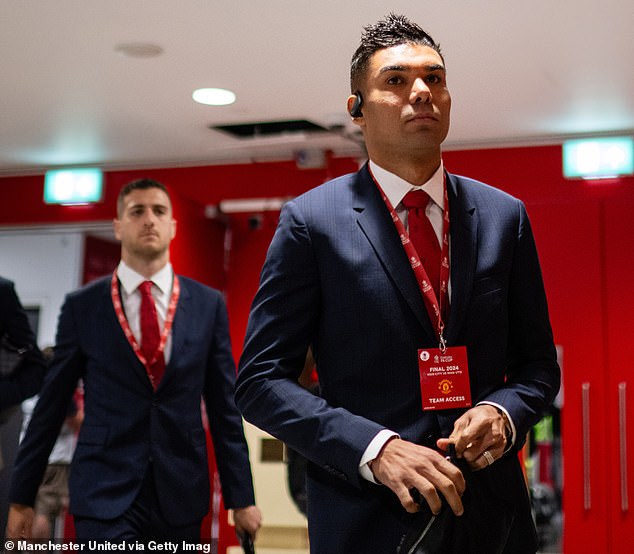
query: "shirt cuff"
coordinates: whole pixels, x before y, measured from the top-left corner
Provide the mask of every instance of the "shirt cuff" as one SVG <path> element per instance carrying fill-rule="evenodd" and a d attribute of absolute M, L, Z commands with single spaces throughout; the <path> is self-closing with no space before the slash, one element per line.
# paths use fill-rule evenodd
<path fill-rule="evenodd" d="M 386 443 L 391 439 L 400 435 L 390 430 L 385 429 L 380 431 L 372 440 L 367 447 L 362 456 L 359 465 L 359 474 L 366 480 L 376 484 L 380 484 L 375 478 L 368 464 L 376 458 Z"/>
<path fill-rule="evenodd" d="M 484 404 L 493 406 L 505 415 L 510 427 L 511 431 L 511 436 L 509 441 L 505 449 L 505 453 L 512 448 L 516 441 L 516 429 L 514 423 L 507 410 L 502 406 L 494 402 L 488 401 L 483 401 L 478 403 L 478 405 Z"/>

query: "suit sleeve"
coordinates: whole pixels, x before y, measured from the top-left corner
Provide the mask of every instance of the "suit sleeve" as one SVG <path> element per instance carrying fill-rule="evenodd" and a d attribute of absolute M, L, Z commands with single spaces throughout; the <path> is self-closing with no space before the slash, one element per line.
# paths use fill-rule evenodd
<path fill-rule="evenodd" d="M 0 379 L 0 410 L 16 404 L 34 395 L 39 391 L 46 369 L 46 365 L 42 355 L 36 344 L 36 338 L 29 324 L 27 316 L 14 289 L 13 283 L 5 280 L 0 280 L 0 290 L 2 307 L 0 336 L 5 337 L 13 346 L 27 350 L 22 356 L 18 366 L 11 374 L 4 376 Z"/>
<path fill-rule="evenodd" d="M 245 507 L 255 504 L 248 448 L 243 430 L 242 417 L 235 404 L 234 393 L 236 370 L 232 355 L 226 306 L 219 295 L 216 307 L 212 345 L 208 363 L 208 371 L 205 389 L 205 404 L 219 472 L 225 506 L 229 509 Z"/>
<path fill-rule="evenodd" d="M 58 436 L 84 365 L 84 359 L 78 343 L 77 329 L 71 301 L 67 298 L 62 308 L 59 319 L 54 357 L 43 384 L 39 399 L 35 407 L 27 430 L 18 450 L 14 466 L 9 494 L 10 502 L 24 505 L 33 506 L 38 489 L 45 471 L 49 456 Z"/>
<path fill-rule="evenodd" d="M 559 389 L 560 379 L 560 369 L 557 363 L 552 331 L 549 318 L 546 296 L 536 246 L 527 213 L 523 204 L 518 201 L 518 230 L 510 277 L 508 305 L 509 329 L 507 356 L 507 377 L 504 386 L 484 399 L 500 404 L 506 408 L 516 427 L 518 442 L 516 448 L 521 447 L 530 428 L 543 416 L 544 412 L 552 403 Z"/>
<path fill-rule="evenodd" d="M 319 278 L 319 269 L 308 226 L 296 202 L 292 201 L 284 207 L 262 271 L 260 286 L 252 306 L 237 382 L 236 400 L 246 419 L 281 440 L 328 472 L 359 486 L 360 478 L 358 469 L 362 454 L 372 439 L 384 427 L 341 408 L 329 405 L 324 399 L 310 393 L 298 384 L 298 378 L 303 368 L 308 348 L 318 335 L 321 309 L 321 284 Z"/>

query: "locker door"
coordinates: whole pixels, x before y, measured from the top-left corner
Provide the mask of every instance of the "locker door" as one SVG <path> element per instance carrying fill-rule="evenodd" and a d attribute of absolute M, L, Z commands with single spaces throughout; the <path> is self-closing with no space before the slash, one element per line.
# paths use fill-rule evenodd
<path fill-rule="evenodd" d="M 609 436 L 609 451 L 605 470 L 609 477 L 608 489 L 610 553 L 632 552 L 632 538 L 634 534 L 634 484 L 634 260 L 634 233 L 632 229 L 632 222 L 634 211 L 634 193 L 625 198 L 624 193 L 605 199 L 603 215 L 605 230 L 604 252 L 606 276 L 604 293 L 607 300 L 606 335 L 608 371 L 607 410 L 608 418 L 606 430 Z"/>
<path fill-rule="evenodd" d="M 563 350 L 562 385 L 563 405 L 561 412 L 561 421 L 563 464 L 563 552 L 579 554 L 605 552 L 608 533 L 608 524 L 606 490 L 608 482 L 605 467 L 609 456 L 606 429 L 605 375 L 606 365 L 604 342 L 605 336 L 602 322 L 604 318 L 600 292 L 602 287 L 601 230 L 601 204 L 596 199 L 570 198 L 570 201 L 527 206 L 536 238 L 548 299 L 555 341 Z"/>

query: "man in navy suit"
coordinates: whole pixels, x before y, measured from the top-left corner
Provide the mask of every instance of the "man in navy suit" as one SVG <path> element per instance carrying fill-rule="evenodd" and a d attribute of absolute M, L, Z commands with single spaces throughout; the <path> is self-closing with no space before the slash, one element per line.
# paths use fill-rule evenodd
<path fill-rule="evenodd" d="M 233 399 L 235 371 L 231 350 L 226 309 L 220 293 L 194 281 L 175 274 L 169 261 L 169 245 L 177 230 L 168 193 L 164 185 L 152 180 L 139 180 L 126 185 L 119 194 L 114 230 L 121 243 L 121 261 L 113 276 L 98 280 L 67 297 L 60 315 L 54 358 L 16 460 L 10 493 L 11 507 L 6 535 L 13 538 L 29 535 L 33 514 L 31 506 L 78 380 L 84 381 L 85 417 L 79 435 L 69 481 L 70 511 L 74 516 L 77 536 L 81 539 L 131 540 L 156 538 L 194 540 L 200 539 L 200 524 L 209 507 L 209 483 L 206 441 L 200 402 L 204 399 L 226 507 L 234 510 L 236 531 L 254 536 L 260 524 L 260 510 L 255 506 L 249 458 L 240 415 Z M 141 290 L 146 283 L 156 328 L 156 343 L 149 354 L 143 338 L 150 337 Z"/>
<path fill-rule="evenodd" d="M 444 59 L 432 38 L 405 17 L 392 15 L 366 28 L 352 62 L 348 110 L 363 133 L 370 162 L 358 172 L 335 179 L 285 204 L 262 271 L 260 287 L 253 303 L 236 388 L 236 400 L 246 419 L 282 440 L 309 459 L 308 512 L 311 552 L 332 554 L 356 552 L 383 554 L 395 551 L 421 501 L 438 514 L 443 499 L 460 521 L 485 517 L 495 530 L 496 552 L 523 553 L 537 550 L 529 500 L 517 456 L 527 432 L 554 398 L 559 386 L 559 373 L 538 258 L 525 208 L 519 200 L 481 183 L 445 172 L 440 149 L 449 129 L 450 101 Z M 464 512 L 465 475 L 445 457 L 450 445 L 491 488 L 493 497 L 480 513 Z M 422 189 L 432 199 L 422 206 L 441 254 L 435 261 L 414 244 L 412 212 L 404 206 L 407 194 Z M 296 383 L 309 345 L 315 355 L 321 396 L 312 395 Z M 492 552 L 483 544 L 470 544 L 473 552 Z"/>

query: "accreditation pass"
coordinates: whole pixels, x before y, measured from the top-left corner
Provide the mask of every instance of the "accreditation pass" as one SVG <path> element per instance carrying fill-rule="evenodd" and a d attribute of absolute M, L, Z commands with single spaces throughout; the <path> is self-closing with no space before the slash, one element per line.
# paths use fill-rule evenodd
<path fill-rule="evenodd" d="M 471 407 L 471 398 L 467 354 L 466 347 L 462 346 L 447 347 L 443 352 L 440 348 L 422 349 L 418 350 L 418 360 L 422 401 L 422 410 L 427 411 Z"/>

